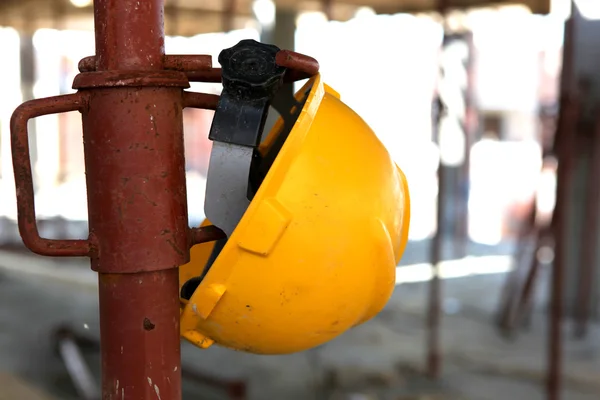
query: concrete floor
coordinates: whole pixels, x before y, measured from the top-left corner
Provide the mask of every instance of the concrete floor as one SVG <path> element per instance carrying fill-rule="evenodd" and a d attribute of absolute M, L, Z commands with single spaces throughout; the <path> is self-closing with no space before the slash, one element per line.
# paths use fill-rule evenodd
<path fill-rule="evenodd" d="M 248 380 L 251 399 L 321 400 L 412 399 L 500 400 L 511 399 L 535 400 L 544 398 L 542 389 L 545 345 L 545 317 L 538 309 L 529 330 L 510 343 L 497 335 L 491 323 L 503 278 L 500 273 L 445 280 L 444 287 L 446 315 L 443 322 L 444 374 L 440 382 L 435 383 L 423 378 L 421 372 L 424 356 L 424 308 L 427 287 L 422 283 L 400 284 L 386 309 L 378 317 L 320 348 L 291 356 L 256 356 L 215 347 L 202 351 L 182 342 L 183 362 L 195 369 Z M 94 336 L 98 335 L 98 324 L 95 276 L 81 259 L 60 263 L 49 259 L 0 252 L 0 370 L 10 371 L 52 393 L 57 399 L 74 400 L 76 396 L 65 369 L 51 347 L 51 332 L 57 323 L 66 322 Z M 587 339 L 579 342 L 567 340 L 564 400 L 591 400 L 600 398 L 600 360 L 599 351 L 600 327 L 594 326 Z M 184 400 L 225 399 L 224 395 L 188 381 L 184 383 Z M 423 262 L 426 258 L 427 243 L 412 243 L 402 264 Z M 89 363 L 98 372 L 98 356 L 92 356 Z M 491 251 L 471 249 L 471 253 Z"/>

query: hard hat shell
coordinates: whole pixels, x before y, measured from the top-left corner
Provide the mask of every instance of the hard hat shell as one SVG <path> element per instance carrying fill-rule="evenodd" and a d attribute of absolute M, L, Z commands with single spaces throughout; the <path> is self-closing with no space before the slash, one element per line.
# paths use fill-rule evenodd
<path fill-rule="evenodd" d="M 296 95 L 310 91 L 299 117 L 245 213 L 206 275 L 188 300 L 182 299 L 181 336 L 203 349 L 215 343 L 233 349 L 260 354 L 288 354 L 316 347 L 375 316 L 386 304 L 395 286 L 395 270 L 407 242 L 410 213 L 409 193 L 406 178 L 372 130 L 357 114 L 341 101 L 338 94 L 322 82 L 317 74 Z M 180 268 L 180 286 L 193 276 L 200 276 L 215 243 L 195 245 L 191 251 L 191 261 Z M 269 135 L 261 145 L 262 149 L 269 146 L 275 133 Z M 280 120 L 271 132 L 282 128 Z"/>

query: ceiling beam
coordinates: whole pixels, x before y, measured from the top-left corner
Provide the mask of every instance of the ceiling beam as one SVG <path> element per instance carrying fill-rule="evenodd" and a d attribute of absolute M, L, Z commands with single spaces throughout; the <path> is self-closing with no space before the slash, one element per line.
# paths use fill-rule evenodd
<path fill-rule="evenodd" d="M 546 14 L 550 13 L 550 0 L 469 0 L 449 0 L 448 9 L 453 10 L 463 10 L 487 7 L 493 7 L 513 5 L 523 5 L 529 7 L 534 14 Z M 435 7 L 409 6 L 395 5 L 392 4 L 388 5 L 371 6 L 378 14 L 417 13 L 430 12 L 437 11 Z"/>

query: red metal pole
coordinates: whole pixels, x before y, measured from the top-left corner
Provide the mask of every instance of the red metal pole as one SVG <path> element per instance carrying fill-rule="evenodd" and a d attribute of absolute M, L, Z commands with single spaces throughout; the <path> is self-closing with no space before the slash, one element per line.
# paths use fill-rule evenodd
<path fill-rule="evenodd" d="M 442 300 L 441 289 L 442 291 L 439 273 L 439 264 L 441 260 L 444 233 L 445 229 L 444 223 L 445 219 L 445 209 L 444 196 L 446 189 L 445 177 L 446 171 L 441 161 L 438 165 L 438 188 L 437 211 L 437 228 L 431 244 L 430 256 L 432 267 L 432 277 L 429 284 L 429 288 L 427 308 L 427 346 L 426 371 L 429 378 L 434 379 L 438 379 L 441 374 L 441 341 L 440 336 L 441 304 Z"/>
<path fill-rule="evenodd" d="M 95 39 L 96 51 L 96 71 L 115 70 L 162 70 L 164 66 L 164 0 L 147 0 L 143 1 L 131 0 L 94 0 Z"/>
<path fill-rule="evenodd" d="M 99 272 L 99 289 L 102 372 L 102 399 L 109 400 L 181 399 L 181 377 L 179 324 L 178 267 L 189 260 L 182 117 L 182 88 L 187 86 L 186 77 L 164 71 L 164 55 L 163 0 L 96 0 L 94 6 L 96 49 L 95 72 L 80 75 L 74 85 L 88 95 L 88 107 L 83 113 L 83 125 L 90 228 L 98 243 L 99 255 L 92 258 L 92 268 Z"/>

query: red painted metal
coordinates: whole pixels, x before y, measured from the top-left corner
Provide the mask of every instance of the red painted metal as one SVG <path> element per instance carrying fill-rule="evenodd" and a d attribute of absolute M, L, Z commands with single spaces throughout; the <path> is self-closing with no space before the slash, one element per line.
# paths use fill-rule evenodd
<path fill-rule="evenodd" d="M 81 73 L 75 77 L 73 85 L 74 89 L 85 89 L 115 87 L 127 88 L 132 87 L 172 87 L 181 89 L 189 87 L 189 84 L 184 73 L 176 71 L 120 71 L 100 71 Z"/>
<path fill-rule="evenodd" d="M 91 254 L 94 247 L 91 240 L 57 240 L 43 239 L 39 235 L 35 214 L 33 180 L 32 175 L 29 148 L 27 124 L 30 119 L 44 115 L 81 110 L 86 106 L 87 100 L 86 96 L 78 93 L 76 94 L 32 100 L 20 105 L 14 112 L 11 118 L 11 134 L 12 156 L 16 188 L 19 230 L 24 243 L 30 250 L 38 254 L 52 256 L 87 256 Z"/>
<path fill-rule="evenodd" d="M 187 108 L 196 108 L 212 110 L 216 110 L 219 99 L 218 95 L 209 94 L 192 92 L 184 92 L 183 97 L 183 106 Z"/>
<path fill-rule="evenodd" d="M 143 400 L 155 398 L 174 400 L 181 400 L 181 373 L 179 323 L 178 270 L 173 268 L 165 270 L 132 274 L 116 273 L 100 273 L 99 283 L 102 378 L 101 384 L 103 399 L 115 400 L 120 399 Z"/>
<path fill-rule="evenodd" d="M 109 273 L 132 273 L 176 268 L 189 260 L 188 245 L 187 208 L 185 182 L 183 132 L 181 111 L 183 106 L 181 88 L 149 86 L 123 87 L 81 89 L 82 93 L 90 90 L 89 109 L 82 113 L 88 201 L 89 225 L 98 242 L 100 253 L 97 257 L 92 257 L 92 270 Z"/>
<path fill-rule="evenodd" d="M 319 64 L 317 60 L 309 56 L 287 50 L 281 50 L 276 57 L 276 61 L 278 65 L 288 68 L 283 80 L 290 82 L 306 79 L 318 73 L 319 69 Z M 191 82 L 221 82 L 221 68 L 204 68 L 195 70 L 185 70 L 186 75 Z"/>
<path fill-rule="evenodd" d="M 104 400 L 141 400 L 155 397 L 164 400 L 181 400 L 181 370 L 179 325 L 178 266 L 189 261 L 182 116 L 182 89 L 189 86 L 183 73 L 164 71 L 163 0 L 133 1 L 96 0 L 94 4 L 96 43 L 95 72 L 83 73 L 73 85 L 82 92 L 89 92 L 88 110 L 82 113 L 90 230 L 97 236 L 100 251 L 98 257 L 92 257 L 92 269 L 99 271 L 99 285 L 102 370 L 102 394 Z"/>
<path fill-rule="evenodd" d="M 137 1 L 131 0 L 114 1 L 110 0 L 96 0 L 94 5 L 95 40 L 96 50 L 96 70 L 102 71 L 109 70 L 134 70 L 141 71 L 164 70 L 164 2 L 160 0 Z"/>
<path fill-rule="evenodd" d="M 164 70 L 185 71 L 208 70 L 212 68 L 212 56 L 208 55 L 165 55 L 163 59 L 164 61 Z M 88 56 L 79 61 L 78 68 L 80 72 L 91 72 L 96 71 L 96 56 Z"/>
<path fill-rule="evenodd" d="M 276 56 L 276 63 L 281 66 L 288 68 L 291 72 L 295 74 L 294 79 L 304 79 L 314 75 L 319 72 L 319 63 L 313 58 L 302 54 L 287 50 L 280 50 Z"/>

